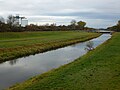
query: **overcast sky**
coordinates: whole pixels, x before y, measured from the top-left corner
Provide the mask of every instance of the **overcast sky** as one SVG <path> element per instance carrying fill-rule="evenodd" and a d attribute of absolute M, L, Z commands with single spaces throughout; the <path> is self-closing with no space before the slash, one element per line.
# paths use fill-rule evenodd
<path fill-rule="evenodd" d="M 120 0 L 0 0 L 0 16 L 8 17 L 7 16 L 7 15 L 12 14 L 12 15 L 19 14 L 28 18 L 30 24 L 31 23 L 41 24 L 50 23 L 65 24 L 69 24 L 72 19 L 74 19 L 78 21 L 85 21 L 87 22 L 87 26 L 91 27 L 95 27 L 99 28 L 106 27 L 113 25 L 120 19 Z"/>

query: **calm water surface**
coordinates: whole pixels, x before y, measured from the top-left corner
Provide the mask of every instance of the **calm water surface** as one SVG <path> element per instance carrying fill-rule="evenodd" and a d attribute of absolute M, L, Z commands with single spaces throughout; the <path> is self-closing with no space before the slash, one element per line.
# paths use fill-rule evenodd
<path fill-rule="evenodd" d="M 85 51 L 86 43 L 88 42 L 83 42 L 85 43 L 80 43 L 73 45 L 62 48 L 56 50 L 50 51 L 43 53 L 38 54 L 29 56 L 27 57 L 17 59 L 10 61 L 5 62 L 0 64 L 0 90 L 1 90 L 15 84 L 15 83 L 19 83 L 24 81 L 34 76 L 48 71 L 54 68 L 56 68 L 60 66 L 71 62 L 87 53 L 87 51 Z M 94 47 L 96 47 L 101 44 L 112 37 L 111 36 L 110 34 L 104 34 L 99 37 L 91 40 L 92 41 L 94 42 Z"/>

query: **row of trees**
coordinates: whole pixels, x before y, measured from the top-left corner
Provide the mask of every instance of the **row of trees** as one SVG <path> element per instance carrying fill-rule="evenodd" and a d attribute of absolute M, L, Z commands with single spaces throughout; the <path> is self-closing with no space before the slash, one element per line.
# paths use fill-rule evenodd
<path fill-rule="evenodd" d="M 21 28 L 19 26 L 18 28 L 15 24 L 15 19 L 13 15 L 9 15 L 7 18 L 7 20 L 6 20 L 2 17 L 0 17 L 0 32 L 4 32 L 7 31 L 5 32 L 10 31 L 19 31 L 17 30 Z"/>
<path fill-rule="evenodd" d="M 64 30 L 86 30 L 91 29 L 93 28 L 84 27 L 86 26 L 86 22 L 82 21 L 77 22 L 76 20 L 72 20 L 70 23 L 70 25 L 65 26 L 67 25 L 60 25 L 58 26 L 55 24 L 54 23 L 49 25 L 50 24 L 43 25 L 39 25 L 41 26 L 32 24 L 25 26 L 27 27 L 23 27 L 15 25 L 15 20 L 14 16 L 10 15 L 7 17 L 6 23 L 5 20 L 3 17 L 0 17 L 0 32 L 11 31 L 15 31 L 13 32 L 18 31 L 55 31 L 59 30 L 57 31 Z"/>
<path fill-rule="evenodd" d="M 120 32 L 120 19 L 117 24 L 114 26 L 106 28 L 108 29 L 108 30 Z"/>
<path fill-rule="evenodd" d="M 51 31 L 55 31 L 59 30 L 57 31 L 64 30 L 87 30 L 91 28 L 85 27 L 86 23 L 86 22 L 81 21 L 77 22 L 76 20 L 72 20 L 70 23 L 70 25 L 65 26 L 67 25 L 60 25 L 58 26 L 54 23 L 49 25 L 49 24 L 39 26 L 37 25 L 31 24 L 25 27 L 25 30 L 30 31 L 40 31 L 45 30 L 43 31 L 48 31 L 53 30 Z"/>
<path fill-rule="evenodd" d="M 77 29 L 84 29 L 86 25 L 86 22 L 81 21 L 77 22 L 75 21 L 77 20 L 72 20 L 71 23 L 71 27 L 72 25 L 73 29 L 76 29 L 77 26 Z"/>

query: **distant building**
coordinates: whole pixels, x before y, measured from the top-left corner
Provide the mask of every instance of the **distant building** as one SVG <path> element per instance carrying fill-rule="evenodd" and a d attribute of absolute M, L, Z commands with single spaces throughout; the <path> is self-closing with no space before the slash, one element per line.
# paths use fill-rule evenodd
<path fill-rule="evenodd" d="M 21 26 L 24 27 L 28 25 L 28 20 L 26 19 L 22 19 L 21 22 Z"/>
<path fill-rule="evenodd" d="M 21 26 L 24 27 L 28 25 L 28 21 L 27 18 L 23 17 L 20 17 L 18 13 L 15 17 L 14 15 L 15 20 L 14 25 L 19 26 L 17 27 Z"/>

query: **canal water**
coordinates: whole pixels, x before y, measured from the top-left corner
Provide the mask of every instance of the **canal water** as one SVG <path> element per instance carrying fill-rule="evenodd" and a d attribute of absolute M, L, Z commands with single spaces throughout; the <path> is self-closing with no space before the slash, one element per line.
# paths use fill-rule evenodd
<path fill-rule="evenodd" d="M 22 82 L 30 78 L 39 74 L 41 74 L 55 68 L 61 67 L 60 66 L 71 62 L 87 53 L 86 49 L 85 51 L 87 41 L 82 43 L 80 43 L 73 45 L 69 46 L 55 50 L 49 51 L 47 52 L 34 55 L 33 55 L 26 57 L 21 58 L 10 61 L 5 62 L 0 64 L 0 90 L 7 88 L 12 85 Z M 99 37 L 91 40 L 94 44 L 94 48 L 103 43 L 107 40 L 111 38 L 111 35 L 109 34 L 104 34 Z"/>

